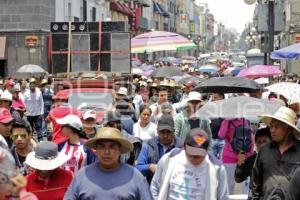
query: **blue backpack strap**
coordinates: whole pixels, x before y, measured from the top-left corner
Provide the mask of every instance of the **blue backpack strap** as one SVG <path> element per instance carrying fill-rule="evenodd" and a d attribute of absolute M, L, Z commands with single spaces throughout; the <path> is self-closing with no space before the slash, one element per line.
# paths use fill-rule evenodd
<path fill-rule="evenodd" d="M 171 150 L 169 156 L 170 157 L 174 157 L 182 151 L 182 148 L 175 148 Z"/>

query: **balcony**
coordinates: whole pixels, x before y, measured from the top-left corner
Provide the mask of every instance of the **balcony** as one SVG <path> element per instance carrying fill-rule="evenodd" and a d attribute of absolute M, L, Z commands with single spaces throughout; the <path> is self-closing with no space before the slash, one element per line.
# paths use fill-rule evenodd
<path fill-rule="evenodd" d="M 140 18 L 140 27 L 141 29 L 145 29 L 148 30 L 149 28 L 149 24 L 148 19 L 142 16 Z"/>

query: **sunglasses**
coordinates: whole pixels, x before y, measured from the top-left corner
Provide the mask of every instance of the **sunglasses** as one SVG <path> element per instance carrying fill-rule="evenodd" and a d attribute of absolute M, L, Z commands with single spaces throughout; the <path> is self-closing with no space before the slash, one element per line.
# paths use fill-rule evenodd
<path fill-rule="evenodd" d="M 12 140 L 16 140 L 20 137 L 22 139 L 26 139 L 27 137 L 27 135 L 25 134 L 16 134 L 11 136 Z"/>

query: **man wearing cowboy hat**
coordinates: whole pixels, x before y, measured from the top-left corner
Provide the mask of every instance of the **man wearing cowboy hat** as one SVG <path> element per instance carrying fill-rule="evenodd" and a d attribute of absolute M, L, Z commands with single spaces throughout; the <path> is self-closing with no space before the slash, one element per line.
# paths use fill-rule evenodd
<path fill-rule="evenodd" d="M 25 163 L 36 170 L 28 175 L 27 178 L 28 183 L 25 189 L 29 192 L 31 192 L 37 196 L 39 200 L 49 200 L 47 199 L 56 200 L 61 200 L 63 197 L 74 175 L 70 172 L 59 167 L 66 163 L 69 159 L 68 156 L 62 153 L 58 152 L 58 148 L 56 144 L 51 142 L 45 141 L 44 142 L 38 143 L 34 151 L 27 155 Z"/>
<path fill-rule="evenodd" d="M 44 105 L 43 97 L 40 89 L 38 88 L 37 87 L 35 78 L 31 78 L 29 81 L 30 85 L 30 90 L 24 93 L 24 102 L 26 106 L 27 111 L 26 112 L 28 121 L 29 121 L 34 131 L 37 135 L 37 140 L 42 140 L 43 138 L 43 134 L 42 127 L 43 123 Z"/>
<path fill-rule="evenodd" d="M 270 127 L 272 141 L 262 147 L 258 154 L 254 165 L 252 174 L 253 186 L 251 191 L 252 199 L 253 200 L 281 199 L 280 200 L 286 199 L 287 191 L 287 187 L 296 168 L 300 166 L 300 142 L 298 139 L 300 135 L 300 131 L 296 126 L 296 113 L 292 110 L 286 107 L 282 107 L 273 115 L 263 115 L 261 121 Z"/>
<path fill-rule="evenodd" d="M 89 199 L 129 199 L 136 200 L 141 199 L 145 200 L 152 199 L 148 185 L 144 177 L 134 168 L 126 164 L 120 163 L 119 158 L 121 154 L 131 151 L 133 147 L 131 143 L 126 139 L 122 137 L 120 132 L 118 129 L 107 127 L 98 129 L 96 137 L 87 141 L 86 145 L 96 150 L 99 161 L 88 166 L 79 171 L 74 178 L 63 200 Z"/>
<path fill-rule="evenodd" d="M 44 118 L 46 118 L 51 109 L 53 103 L 53 99 L 52 98 L 54 94 L 54 92 L 48 83 L 48 80 L 47 79 L 43 79 L 41 82 L 41 86 L 42 86 L 41 90 L 43 98 L 44 104 Z"/>

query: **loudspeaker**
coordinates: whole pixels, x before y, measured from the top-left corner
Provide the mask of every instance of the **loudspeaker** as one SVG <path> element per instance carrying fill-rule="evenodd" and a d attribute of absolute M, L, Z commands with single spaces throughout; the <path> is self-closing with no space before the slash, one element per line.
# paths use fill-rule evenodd
<path fill-rule="evenodd" d="M 102 35 L 102 39 L 106 41 L 108 42 L 106 42 L 101 44 L 102 50 L 103 51 L 112 51 L 112 53 L 105 53 L 101 54 L 100 59 L 101 67 L 100 71 L 112 72 L 116 72 L 123 73 L 130 72 L 131 64 L 130 66 L 131 61 L 130 46 L 130 37 L 129 33 L 103 33 Z M 118 52 L 119 51 L 128 51 L 125 53 L 114 53 L 114 51 Z"/>
<path fill-rule="evenodd" d="M 82 71 L 88 71 L 90 70 L 95 71 L 98 69 L 99 61 L 100 60 L 101 71 L 111 72 L 128 73 L 130 72 L 130 34 L 126 32 L 127 28 L 124 22 L 102 22 L 101 45 L 101 51 L 126 51 L 126 53 L 101 53 L 101 56 L 97 53 L 89 53 L 89 51 L 99 51 L 99 22 L 72 22 L 72 51 L 84 51 L 84 53 L 71 54 L 71 72 Z M 52 51 L 64 51 L 63 54 L 51 54 L 52 62 L 52 73 L 57 74 L 55 73 L 67 72 L 67 55 L 66 51 L 68 51 L 68 22 L 51 22 L 52 42 Z"/>
<path fill-rule="evenodd" d="M 85 32 L 98 33 L 99 31 L 99 22 L 72 22 L 71 24 L 71 28 L 72 32 Z M 101 22 L 102 27 L 101 28 L 101 32 L 124 32 L 128 31 L 128 26 L 122 21 L 110 21 L 108 22 Z M 50 25 L 50 29 L 52 33 L 67 32 L 68 32 L 69 25 L 68 22 L 51 22 Z"/>

